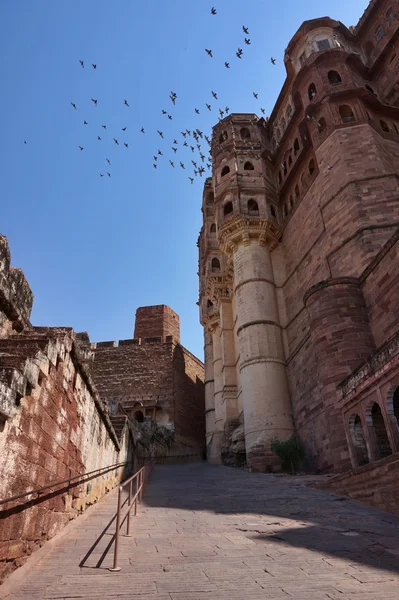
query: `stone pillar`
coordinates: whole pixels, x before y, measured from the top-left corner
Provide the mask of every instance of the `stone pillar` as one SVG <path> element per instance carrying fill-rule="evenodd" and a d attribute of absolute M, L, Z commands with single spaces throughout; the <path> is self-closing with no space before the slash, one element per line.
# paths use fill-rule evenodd
<path fill-rule="evenodd" d="M 238 413 L 237 402 L 237 386 L 236 377 L 234 335 L 232 306 L 230 298 L 220 298 L 220 305 L 221 342 L 222 361 L 223 363 L 223 411 L 224 421 L 236 417 Z"/>
<path fill-rule="evenodd" d="M 324 414 L 324 444 L 320 449 L 320 460 L 319 469 L 325 471 L 342 471 L 351 467 L 342 414 L 337 406 L 337 385 L 368 357 L 375 348 L 362 290 L 358 280 L 354 278 L 334 278 L 315 285 L 305 294 L 304 302 L 309 314 L 309 322 L 312 342 L 317 361 L 317 376 L 320 392 L 320 400 Z"/>
<path fill-rule="evenodd" d="M 223 364 L 221 348 L 220 327 L 217 326 L 212 329 L 213 353 L 214 390 L 215 424 L 212 445 L 212 456 L 213 454 L 212 462 L 217 464 L 221 463 L 221 446 L 223 441 L 224 427 L 223 404 Z"/>
<path fill-rule="evenodd" d="M 240 353 L 240 373 L 242 389 L 246 450 L 248 466 L 255 471 L 269 471 L 279 464 L 277 457 L 270 450 L 269 444 L 272 438 L 284 439 L 290 436 L 294 431 L 280 325 L 279 320 L 270 252 L 266 245 L 261 244 L 258 237 L 249 238 L 245 236 L 234 242 L 233 251 L 237 321 L 237 331 Z"/>
<path fill-rule="evenodd" d="M 206 438 L 207 458 L 211 463 L 213 459 L 213 438 L 215 427 L 214 385 L 213 347 L 212 334 L 205 332 L 204 339 L 204 376 L 205 398 L 205 409 L 206 431 Z"/>

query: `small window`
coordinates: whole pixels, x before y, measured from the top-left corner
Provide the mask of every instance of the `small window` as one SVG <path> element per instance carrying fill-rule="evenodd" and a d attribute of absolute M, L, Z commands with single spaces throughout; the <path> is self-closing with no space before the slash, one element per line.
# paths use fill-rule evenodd
<path fill-rule="evenodd" d="M 293 145 L 294 151 L 294 155 L 295 155 L 299 152 L 300 148 L 298 139 L 296 138 L 294 142 L 294 147 Z"/>
<path fill-rule="evenodd" d="M 313 83 L 311 83 L 308 88 L 308 96 L 310 101 L 312 101 L 316 95 L 317 94 L 317 90 L 315 84 Z"/>
<path fill-rule="evenodd" d="M 347 123 L 356 121 L 355 116 L 353 112 L 351 107 L 348 105 L 342 105 L 339 107 L 339 111 L 341 118 L 342 123 Z"/>
<path fill-rule="evenodd" d="M 377 41 L 381 40 L 385 33 L 385 30 L 383 26 L 381 25 L 382 26 L 378 26 L 375 31 L 375 36 L 377 40 Z"/>
<path fill-rule="evenodd" d="M 330 84 L 332 85 L 336 85 L 342 83 L 342 79 L 340 75 L 337 71 L 333 70 L 332 70 L 328 72 L 328 79 Z"/>
<path fill-rule="evenodd" d="M 213 204 L 214 202 L 214 195 L 213 191 L 210 191 L 207 195 L 206 200 L 206 204 Z"/>
<path fill-rule="evenodd" d="M 247 206 L 248 210 L 248 213 L 253 216 L 259 216 L 259 209 L 258 204 L 254 199 L 250 199 L 248 202 Z"/>
<path fill-rule="evenodd" d="M 299 187 L 297 184 L 295 187 L 295 196 L 296 200 L 298 200 L 300 196 L 300 192 Z"/>
<path fill-rule="evenodd" d="M 221 177 L 223 177 L 229 173 L 230 172 L 230 168 L 226 165 L 227 166 L 224 166 L 221 172 Z"/>
<path fill-rule="evenodd" d="M 317 125 L 319 133 L 321 133 L 325 131 L 327 126 L 326 123 L 326 121 L 324 117 L 321 117 L 318 122 Z"/>
<path fill-rule="evenodd" d="M 233 205 L 231 201 L 225 204 L 223 208 L 224 214 L 224 216 L 226 216 L 233 213 Z"/>
<path fill-rule="evenodd" d="M 212 272 L 220 272 L 221 267 L 220 266 L 220 262 L 218 258 L 214 257 L 211 262 L 211 266 Z"/>
<path fill-rule="evenodd" d="M 287 110 L 287 118 L 289 119 L 291 117 L 292 113 L 292 109 L 291 105 L 288 105 Z"/>
<path fill-rule="evenodd" d="M 228 139 L 228 135 L 226 131 L 222 131 L 219 137 L 219 143 L 222 143 Z"/>
<path fill-rule="evenodd" d="M 274 206 L 275 205 L 270 205 L 270 212 L 273 217 L 276 218 L 276 210 Z"/>
<path fill-rule="evenodd" d="M 394 22 L 396 15 L 393 8 L 391 6 L 386 13 L 386 19 L 389 24 L 391 24 Z"/>
<path fill-rule="evenodd" d="M 250 170 L 254 170 L 254 167 L 252 163 L 248 161 L 244 164 L 244 170 L 248 171 Z"/>
<path fill-rule="evenodd" d="M 371 94 L 377 97 L 377 96 L 373 88 L 372 89 L 369 85 L 365 85 L 365 89 Z"/>
<path fill-rule="evenodd" d="M 381 120 L 380 120 L 380 124 L 381 128 L 384 132 L 388 132 L 389 134 L 390 130 L 388 125 L 385 121 Z"/>
<path fill-rule="evenodd" d="M 315 164 L 313 159 L 311 159 L 308 166 L 308 170 L 310 177 L 315 171 Z"/>
<path fill-rule="evenodd" d="M 242 127 L 240 131 L 240 135 L 242 139 L 247 140 L 251 139 L 251 135 L 249 129 L 245 127 Z"/>
<path fill-rule="evenodd" d="M 330 48 L 330 44 L 328 39 L 324 39 L 316 42 L 318 50 L 319 51 L 327 50 Z"/>
<path fill-rule="evenodd" d="M 216 224 L 212 223 L 214 224 L 211 224 L 210 228 L 210 232 L 211 234 L 215 234 L 216 232 Z"/>

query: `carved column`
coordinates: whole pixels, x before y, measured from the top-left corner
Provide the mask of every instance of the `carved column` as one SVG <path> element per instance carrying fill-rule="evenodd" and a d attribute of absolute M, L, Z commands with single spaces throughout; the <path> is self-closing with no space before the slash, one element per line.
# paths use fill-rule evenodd
<path fill-rule="evenodd" d="M 223 364 L 221 348 L 220 328 L 219 324 L 213 324 L 212 331 L 213 355 L 214 390 L 215 425 L 212 443 L 212 458 L 211 462 L 221 464 L 221 446 L 223 441 L 224 427 L 223 402 Z"/>
<path fill-rule="evenodd" d="M 214 393 L 214 377 L 213 354 L 213 342 L 211 333 L 205 330 L 204 341 L 204 372 L 205 378 L 204 382 L 205 392 L 205 408 L 206 430 L 206 437 L 207 459 L 212 462 L 213 456 L 213 438 L 215 427 L 215 416 Z"/>
<path fill-rule="evenodd" d="M 230 297 L 226 295 L 220 295 L 220 306 L 221 340 L 222 357 L 223 361 L 223 405 L 225 421 L 237 416 L 237 389 L 235 359 L 235 353 L 232 306 Z"/>
<path fill-rule="evenodd" d="M 270 252 L 281 234 L 276 224 L 258 219 L 251 220 L 237 217 L 221 227 L 219 240 L 223 250 L 232 254 L 234 263 L 234 287 L 237 315 L 237 332 L 240 355 L 240 373 L 244 419 L 246 450 L 248 466 L 253 470 L 262 471 L 273 470 L 279 461 L 270 450 L 270 442 L 273 438 L 284 439 L 290 436 L 294 431 L 280 325 L 279 320 Z"/>

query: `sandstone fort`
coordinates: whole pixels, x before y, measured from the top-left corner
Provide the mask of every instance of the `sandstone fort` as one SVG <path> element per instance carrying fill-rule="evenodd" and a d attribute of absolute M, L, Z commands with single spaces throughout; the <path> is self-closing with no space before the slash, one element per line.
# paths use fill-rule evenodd
<path fill-rule="evenodd" d="M 203 224 L 199 237 L 199 312 L 204 331 L 204 363 L 181 345 L 179 317 L 168 305 L 138 307 L 131 339 L 92 343 L 87 335 L 66 327 L 36 327 L 29 322 L 34 296 L 21 270 L 11 266 L 7 237 L 0 236 L 0 476 L 0 517 L 0 574 L 7 575 L 31 553 L 148 459 L 161 463 L 203 461 L 267 473 L 280 471 L 280 462 L 270 447 L 271 440 L 298 436 L 305 448 L 304 472 L 333 475 L 324 486 L 399 515 L 399 152 L 399 0 L 372 0 L 355 27 L 324 17 L 304 22 L 287 45 L 284 57 L 287 76 L 269 119 L 246 113 L 231 114 L 214 126 L 212 140 L 213 173 L 205 182 L 202 201 Z"/>

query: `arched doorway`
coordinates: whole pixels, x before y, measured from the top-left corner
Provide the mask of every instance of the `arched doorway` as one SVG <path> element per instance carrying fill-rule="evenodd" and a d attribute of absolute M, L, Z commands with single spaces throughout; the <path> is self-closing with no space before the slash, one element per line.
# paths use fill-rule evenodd
<path fill-rule="evenodd" d="M 142 411 L 140 410 L 139 410 L 134 413 L 134 420 L 140 423 L 142 423 L 144 420 L 144 415 Z"/>
<path fill-rule="evenodd" d="M 358 414 L 355 414 L 350 417 L 349 424 L 350 437 L 352 445 L 354 452 L 354 457 L 356 464 L 355 466 L 360 466 L 368 463 L 369 461 L 368 453 L 361 419 Z"/>
<path fill-rule="evenodd" d="M 392 454 L 392 450 L 389 441 L 388 435 L 386 429 L 385 422 L 379 404 L 375 401 L 373 405 L 372 405 L 370 414 L 372 422 L 372 428 L 374 433 L 376 445 L 377 459 L 381 459 Z"/>

